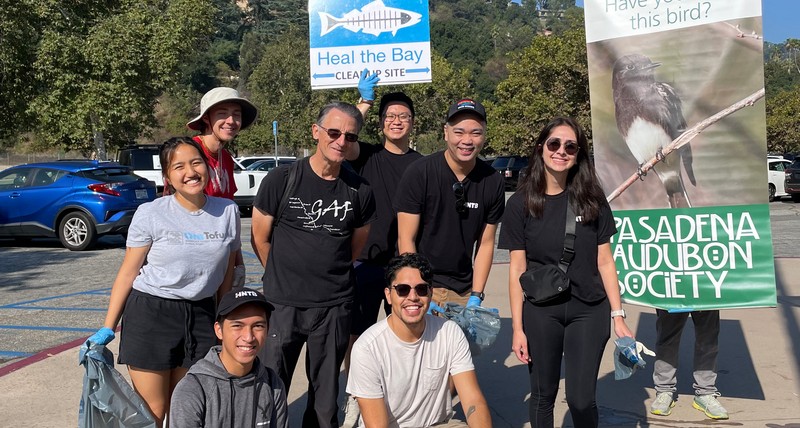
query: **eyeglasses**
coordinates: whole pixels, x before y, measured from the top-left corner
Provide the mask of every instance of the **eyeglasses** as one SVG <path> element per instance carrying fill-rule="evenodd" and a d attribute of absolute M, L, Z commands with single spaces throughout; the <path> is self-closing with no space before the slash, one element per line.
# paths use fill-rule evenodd
<path fill-rule="evenodd" d="M 458 181 L 453 184 L 452 188 L 456 199 L 456 211 L 460 214 L 466 213 L 467 210 L 464 183 Z"/>
<path fill-rule="evenodd" d="M 412 115 L 408 113 L 401 113 L 399 114 L 386 114 L 385 117 L 385 121 L 389 123 L 393 122 L 397 119 L 398 119 L 402 122 L 408 122 L 412 119 Z"/>
<path fill-rule="evenodd" d="M 413 286 L 406 284 L 400 284 L 389 286 L 394 289 L 399 297 L 407 297 L 412 289 L 413 288 L 418 297 L 425 297 L 429 295 L 430 289 L 430 284 L 426 283 L 421 283 Z"/>
<path fill-rule="evenodd" d="M 563 146 L 566 154 L 571 156 L 576 154 L 579 150 L 579 146 L 577 142 L 569 140 L 563 142 Z M 553 152 L 557 152 L 562 145 L 562 140 L 557 138 L 553 138 L 546 141 L 545 145 L 549 151 Z"/>
<path fill-rule="evenodd" d="M 337 129 L 329 129 L 317 124 L 318 127 L 325 131 L 330 138 L 334 140 L 338 140 L 343 134 L 345 141 L 353 143 L 358 141 L 358 134 L 350 133 L 344 133 Z"/>

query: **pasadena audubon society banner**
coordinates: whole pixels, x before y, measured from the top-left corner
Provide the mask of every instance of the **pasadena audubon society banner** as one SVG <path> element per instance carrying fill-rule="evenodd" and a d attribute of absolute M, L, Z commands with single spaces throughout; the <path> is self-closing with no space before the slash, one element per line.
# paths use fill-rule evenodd
<path fill-rule="evenodd" d="M 679 0 L 584 0 L 595 164 L 614 213 L 618 232 L 611 242 L 624 301 L 677 311 L 748 307 L 776 306 L 775 279 L 766 176 L 766 148 L 761 1 L 748 0 L 683 1 Z"/>

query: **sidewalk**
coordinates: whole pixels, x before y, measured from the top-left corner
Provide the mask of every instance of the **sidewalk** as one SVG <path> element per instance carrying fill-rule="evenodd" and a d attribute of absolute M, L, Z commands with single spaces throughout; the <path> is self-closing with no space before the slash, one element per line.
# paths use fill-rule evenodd
<path fill-rule="evenodd" d="M 597 396 L 602 427 L 676 427 L 719 426 L 800 428 L 800 259 L 776 259 L 778 308 L 761 309 L 727 310 L 722 312 L 718 387 L 723 395 L 720 400 L 729 411 L 730 420 L 712 422 L 690 405 L 693 393 L 691 371 L 693 328 L 689 322 L 682 341 L 679 377 L 679 401 L 669 418 L 649 415 L 648 406 L 654 395 L 652 387 L 652 358 L 647 357 L 648 367 L 625 381 L 613 381 L 612 343 L 607 348 L 601 367 Z M 0 427 L 56 427 L 73 426 L 76 422 L 84 370 L 77 363 L 78 345 L 51 356 L 37 355 L 29 359 L 45 358 L 0 377 Z M 519 363 L 510 351 L 511 328 L 507 297 L 508 264 L 495 264 L 491 273 L 485 306 L 499 308 L 503 323 L 501 334 L 493 348 L 474 359 L 482 389 L 492 410 L 494 427 L 527 427 L 527 401 L 529 389 L 526 367 Z M 640 341 L 653 347 L 655 342 L 655 312 L 651 309 L 627 305 L 628 323 Z M 305 402 L 305 379 L 302 357 L 289 394 L 291 426 L 299 426 Z M 564 399 L 563 382 L 555 412 L 555 426 L 573 427 Z M 108 347 L 116 353 L 117 339 Z M 117 368 L 125 374 L 125 367 Z"/>

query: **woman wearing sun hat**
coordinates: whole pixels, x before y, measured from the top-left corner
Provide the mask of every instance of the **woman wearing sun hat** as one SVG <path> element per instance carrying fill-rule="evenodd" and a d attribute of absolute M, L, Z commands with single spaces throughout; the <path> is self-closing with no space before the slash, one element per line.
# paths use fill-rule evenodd
<path fill-rule="evenodd" d="M 201 132 L 192 139 L 198 142 L 205 153 L 209 169 L 209 180 L 205 190 L 206 195 L 222 197 L 233 200 L 237 189 L 233 175 L 234 163 L 233 158 L 225 147 L 230 145 L 239 132 L 252 124 L 257 116 L 257 108 L 249 101 L 240 95 L 238 91 L 232 88 L 224 87 L 217 87 L 207 92 L 201 99 L 199 115 L 187 123 L 187 128 Z M 246 274 L 240 250 L 236 257 L 234 273 L 234 286 L 243 286 Z"/>

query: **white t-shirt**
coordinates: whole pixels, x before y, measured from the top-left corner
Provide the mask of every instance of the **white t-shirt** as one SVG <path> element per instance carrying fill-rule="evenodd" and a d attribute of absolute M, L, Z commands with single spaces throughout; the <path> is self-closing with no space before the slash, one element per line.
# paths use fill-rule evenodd
<path fill-rule="evenodd" d="M 365 331 L 355 343 L 351 353 L 351 363 L 346 392 L 355 397 L 368 398 L 384 398 L 389 414 L 389 427 L 426 427 L 449 420 L 454 415 L 447 374 L 454 375 L 474 369 L 467 341 L 460 327 L 455 322 L 426 314 L 426 327 L 422 336 L 417 342 L 407 343 L 399 339 L 390 328 L 386 319 L 380 321 Z M 358 421 L 363 427 L 363 420 Z"/>
<path fill-rule="evenodd" d="M 134 281 L 133 288 L 141 292 L 168 299 L 200 300 L 214 295 L 224 279 L 230 254 L 241 248 L 239 214 L 237 205 L 231 200 L 208 196 L 204 208 L 191 213 L 176 201 L 174 195 L 169 195 L 141 205 L 136 211 L 129 227 L 126 245 L 130 247 L 141 247 L 150 245 L 145 264 Z"/>

